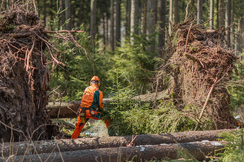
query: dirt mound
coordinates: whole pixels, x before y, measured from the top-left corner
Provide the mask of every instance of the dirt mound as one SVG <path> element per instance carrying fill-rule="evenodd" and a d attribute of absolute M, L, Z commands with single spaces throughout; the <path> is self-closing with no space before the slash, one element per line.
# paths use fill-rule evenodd
<path fill-rule="evenodd" d="M 183 111 L 192 119 L 196 121 L 196 128 L 199 122 L 203 129 L 204 128 L 215 129 L 232 128 L 238 126 L 239 123 L 233 117 L 230 113 L 230 96 L 226 87 L 227 83 L 231 80 L 231 76 L 233 69 L 236 69 L 234 63 L 239 59 L 235 56 L 233 51 L 224 47 L 225 40 L 224 35 L 224 29 L 220 30 L 208 30 L 202 26 L 194 24 L 193 21 L 189 21 L 174 27 L 176 32 L 175 34 L 176 42 L 175 47 L 172 51 L 171 57 L 166 65 L 162 65 L 157 76 L 158 80 L 164 80 L 165 74 L 170 73 L 171 77 L 171 81 L 169 82 L 170 92 L 174 98 L 174 102 L 179 111 Z M 162 81 L 161 84 L 165 84 Z M 159 91 L 163 89 L 158 89 Z"/>
<path fill-rule="evenodd" d="M 43 52 L 47 46 L 49 50 L 53 46 L 48 41 L 48 35 L 44 32 L 44 28 L 38 16 L 34 11 L 33 6 L 19 5 L 1 13 L 0 30 L 0 111 L 0 118 L 1 122 L 0 127 L 0 139 L 6 141 L 10 141 L 10 137 L 16 141 L 25 140 L 32 137 L 33 140 L 42 139 L 51 139 L 51 136 L 54 135 L 57 130 L 54 126 L 50 125 L 51 121 L 45 107 L 48 103 L 47 89 L 49 89 L 48 82 L 50 78 L 47 62 L 48 56 Z M 13 129 L 13 136 L 11 136 L 11 126 Z"/>

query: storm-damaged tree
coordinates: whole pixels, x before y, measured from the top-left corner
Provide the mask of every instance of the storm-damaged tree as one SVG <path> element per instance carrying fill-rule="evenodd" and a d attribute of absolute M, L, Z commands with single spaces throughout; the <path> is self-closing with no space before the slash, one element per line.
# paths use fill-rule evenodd
<path fill-rule="evenodd" d="M 58 130 L 56 126 L 52 124 L 48 113 L 46 107 L 48 100 L 47 90 L 49 90 L 48 83 L 50 79 L 50 74 L 48 68 L 48 60 L 55 62 L 56 65 L 61 63 L 55 59 L 55 55 L 51 53 L 55 48 L 48 40 L 49 36 L 45 32 L 44 26 L 42 25 L 38 16 L 33 10 L 32 12 L 33 7 L 29 4 L 27 5 L 11 7 L 9 10 L 4 11 L 2 17 L 0 25 L 0 33 L 1 37 L 0 48 L 0 125 L 0 139 L 7 142 L 12 141 L 27 140 L 50 139 Z M 45 51 L 47 47 L 49 50 L 49 57 Z M 58 50 L 56 50 L 56 54 L 59 54 Z"/>

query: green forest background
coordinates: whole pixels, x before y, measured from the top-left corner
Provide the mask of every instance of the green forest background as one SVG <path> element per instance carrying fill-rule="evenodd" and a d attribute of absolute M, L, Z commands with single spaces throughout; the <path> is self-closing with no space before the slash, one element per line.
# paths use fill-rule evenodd
<path fill-rule="evenodd" d="M 188 16 L 194 16 L 196 24 L 203 24 L 207 29 L 216 30 L 221 28 L 230 27 L 226 31 L 226 48 L 231 48 L 240 59 L 237 66 L 240 74 L 243 75 L 242 56 L 244 25 L 243 13 L 244 1 L 240 0 L 184 0 L 180 1 L 176 0 L 109 0 L 41 0 L 35 0 L 36 8 L 39 16 L 48 31 L 70 30 L 83 31 L 72 33 L 77 42 L 79 47 L 69 41 L 63 41 L 55 39 L 51 40 L 60 52 L 56 56 L 65 66 L 54 64 L 49 67 L 51 74 L 51 80 L 49 84 L 51 89 L 48 93 L 49 97 L 49 101 L 77 101 L 81 100 L 84 89 L 89 85 L 90 80 L 93 75 L 97 75 L 101 80 L 101 88 L 105 98 L 114 98 L 116 102 L 113 103 L 112 108 L 106 107 L 109 112 L 115 126 L 119 124 L 114 130 L 118 135 L 171 132 L 193 130 L 196 123 L 188 118 L 183 116 L 175 109 L 173 102 L 160 102 L 155 108 L 155 103 L 148 102 L 143 104 L 139 101 L 132 98 L 136 96 L 155 92 L 153 85 L 156 79 L 154 74 L 158 71 L 158 67 L 166 63 L 167 56 L 166 49 L 170 48 L 169 43 L 174 43 L 174 32 L 173 27 L 178 24 L 183 23 Z M 231 105 L 234 116 L 242 112 L 243 106 L 243 82 L 240 77 L 233 74 L 233 80 L 227 85 L 229 93 L 231 94 Z M 1 9 L 8 9 L 10 0 L 1 1 Z M 169 78 L 163 78 L 167 84 Z M 201 131 L 206 128 L 200 127 Z"/>
<path fill-rule="evenodd" d="M 204 28 L 211 30 L 221 30 L 225 27 L 225 44 L 221 45 L 231 50 L 239 59 L 235 64 L 240 75 L 236 74 L 233 69 L 232 80 L 225 85 L 231 97 L 230 105 L 233 116 L 244 123 L 243 109 L 244 89 L 244 80 L 240 76 L 244 76 L 243 57 L 244 14 L 243 10 L 244 6 L 244 0 L 25 0 L 26 4 L 34 2 L 36 11 L 47 31 L 58 31 L 52 35 L 50 41 L 61 53 L 55 53 L 55 57 L 66 66 L 49 61 L 49 68 L 51 73 L 50 88 L 48 92 L 50 102 L 59 101 L 80 101 L 84 90 L 90 83 L 92 76 L 97 75 L 101 81 L 101 88 L 105 98 L 112 98 L 114 102 L 106 106 L 104 117 L 110 116 L 112 120 L 110 132 L 113 135 L 123 135 L 150 134 L 187 131 L 198 130 L 207 130 L 214 125 L 210 118 L 202 118 L 199 127 L 197 120 L 178 110 L 174 103 L 174 94 L 170 94 L 166 100 L 143 102 L 139 99 L 135 99 L 136 96 L 158 92 L 155 86 L 157 78 L 155 74 L 159 71 L 159 67 L 167 63 L 168 55 L 167 51 L 173 50 L 171 45 L 176 43 L 174 27 L 184 22 L 189 17 L 193 17 L 196 24 L 202 24 Z M 230 134 L 226 133 L 224 137 L 231 145 L 227 145 L 220 161 L 243 161 L 244 139 L 243 129 L 239 129 L 239 132 Z M 8 9 L 16 0 L 0 0 L 1 11 Z M 165 85 L 158 85 L 164 90 L 168 89 L 169 77 L 160 78 Z M 61 35 L 56 33 L 65 30 L 74 31 Z M 62 129 L 64 133 L 71 135 L 73 130 Z M 186 110 L 197 110 L 191 105 L 187 105 Z M 68 122 L 74 124 L 77 119 L 68 119 Z M 84 131 L 89 128 L 89 126 L 82 130 Z M 61 39 L 55 39 L 66 35 Z M 71 40 L 74 36 L 75 40 Z"/>

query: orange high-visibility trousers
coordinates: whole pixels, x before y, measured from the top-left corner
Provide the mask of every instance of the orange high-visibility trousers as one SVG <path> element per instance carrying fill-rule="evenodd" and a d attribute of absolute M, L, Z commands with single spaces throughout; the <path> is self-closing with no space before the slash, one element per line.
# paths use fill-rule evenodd
<path fill-rule="evenodd" d="M 94 110 L 90 108 L 80 108 L 79 111 L 79 113 L 76 124 L 76 127 L 73 134 L 72 135 L 71 139 L 75 139 L 78 138 L 79 135 L 86 123 L 89 119 L 101 120 L 101 112 Z M 111 120 L 110 118 L 107 119 L 102 121 L 106 122 L 105 123 L 108 130 L 110 125 Z M 83 117 L 79 116 L 81 115 L 82 112 L 85 116 L 85 119 L 82 120 Z"/>

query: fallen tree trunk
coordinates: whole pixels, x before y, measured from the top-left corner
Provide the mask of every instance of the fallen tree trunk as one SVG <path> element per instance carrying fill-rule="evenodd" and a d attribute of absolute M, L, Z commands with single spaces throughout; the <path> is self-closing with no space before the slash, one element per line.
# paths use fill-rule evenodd
<path fill-rule="evenodd" d="M 48 102 L 48 106 L 47 104 L 46 108 L 50 116 L 50 118 L 76 118 L 77 116 L 77 114 L 76 113 L 81 102 L 82 101 L 70 101 L 68 102 Z M 108 98 L 104 98 L 103 101 L 103 102 L 105 106 L 112 101 L 112 100 Z"/>
<path fill-rule="evenodd" d="M 16 155 L 33 154 L 37 154 L 55 152 L 60 152 L 82 150 L 102 148 L 110 148 L 114 147 L 127 146 L 132 140 L 135 136 L 115 136 L 111 137 L 107 137 L 87 138 L 80 138 L 72 140 L 70 139 L 55 140 L 43 141 L 36 141 L 30 143 L 26 142 L 4 143 L 0 145 L 1 152 L 0 153 L 4 156 Z M 230 130 L 222 130 L 200 131 L 194 131 L 174 133 L 156 134 L 138 135 L 133 142 L 133 145 L 156 145 L 164 143 L 183 143 L 197 141 L 207 140 L 212 141 L 217 140 L 218 136 L 221 132 L 230 132 L 235 130 L 228 129 Z"/>
<path fill-rule="evenodd" d="M 183 158 L 201 160 L 206 160 L 206 155 L 213 155 L 215 150 L 225 147 L 221 144 L 226 144 L 226 142 L 219 142 L 213 141 L 211 142 L 195 142 L 189 143 L 171 144 L 149 145 L 143 145 L 131 147 L 123 147 L 109 148 L 97 149 L 83 150 L 62 152 L 41 154 L 37 155 L 17 156 L 8 159 L 11 161 L 25 161 L 23 162 L 32 161 L 38 162 L 41 161 L 50 161 L 54 162 L 67 161 L 84 161 L 88 162 L 93 161 L 107 161 L 111 162 L 124 161 L 128 161 L 133 159 L 133 161 L 148 160 L 155 159 L 159 160 L 168 159 L 174 159 Z"/>

